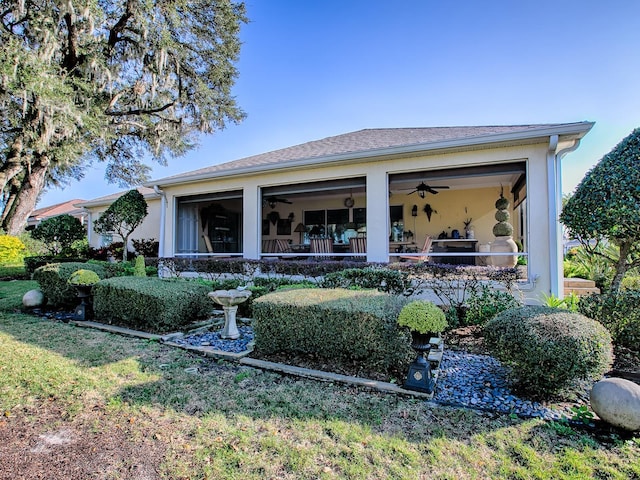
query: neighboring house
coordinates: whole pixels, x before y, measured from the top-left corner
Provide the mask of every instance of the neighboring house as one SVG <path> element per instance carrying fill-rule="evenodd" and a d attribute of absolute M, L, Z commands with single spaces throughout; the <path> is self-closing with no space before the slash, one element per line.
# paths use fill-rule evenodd
<path fill-rule="evenodd" d="M 111 244 L 113 242 L 121 242 L 122 240 L 117 234 L 109 235 L 101 235 L 94 231 L 93 227 L 94 223 L 107 209 L 112 203 L 127 191 L 123 191 L 118 193 L 86 201 L 79 201 L 75 206 L 79 208 L 87 215 L 88 223 L 90 227 L 88 230 L 88 239 L 90 247 L 97 248 Z M 136 188 L 144 197 L 148 206 L 148 214 L 141 225 L 137 227 L 129 238 L 129 249 L 133 251 L 132 240 L 152 239 L 159 240 L 160 209 L 160 195 L 154 192 L 153 188 L 141 187 Z"/>
<path fill-rule="evenodd" d="M 74 199 L 68 201 L 50 206 L 44 207 L 34 210 L 27 220 L 27 225 L 26 230 L 32 230 L 43 220 L 65 214 L 71 215 L 81 221 L 82 225 L 87 225 L 87 213 L 81 208 L 76 207 L 75 204 L 85 201 L 81 199 Z"/>
<path fill-rule="evenodd" d="M 298 258 L 327 254 L 322 250 L 311 251 L 308 247 L 311 237 L 332 238 L 334 256 L 355 256 L 348 248 L 348 236 L 366 236 L 366 253 L 357 253 L 372 262 L 390 262 L 410 241 L 421 247 L 427 235 L 437 239 L 443 232 L 451 236 L 456 229 L 464 237 L 466 219 L 471 219 L 476 242 L 460 242 L 461 250 L 456 243 L 434 242 L 433 260 L 483 264 L 492 259 L 487 247 L 494 239 L 491 229 L 495 223 L 495 202 L 502 191 L 509 200 L 514 236 L 523 246 L 522 254 L 527 260 L 526 279 L 519 285 L 531 302 L 540 301 L 542 294 L 562 296 L 562 237 L 558 217 L 561 206 L 561 157 L 578 147 L 581 139 L 594 125 L 590 122 L 561 124 L 459 127 L 367 129 L 310 142 L 146 183 L 162 195 L 160 215 L 153 224 L 160 232 L 160 256 L 239 256 L 250 259 L 273 256 L 294 255 Z M 437 195 L 417 188 L 423 183 L 436 188 Z M 287 253 L 272 248 L 283 243 L 291 246 Z M 414 235 L 407 238 L 407 229 Z"/>

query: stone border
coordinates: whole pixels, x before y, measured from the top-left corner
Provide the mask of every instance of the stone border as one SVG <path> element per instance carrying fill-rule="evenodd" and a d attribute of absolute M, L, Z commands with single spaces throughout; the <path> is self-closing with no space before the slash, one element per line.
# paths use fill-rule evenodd
<path fill-rule="evenodd" d="M 383 392 L 413 396 L 427 400 L 431 400 L 435 394 L 404 389 L 392 383 L 377 381 L 360 377 L 356 377 L 300 367 L 279 363 L 265 361 L 248 357 L 253 350 L 253 343 L 249 344 L 250 349 L 237 353 L 227 352 L 207 347 L 188 346 L 175 343 L 171 339 L 180 334 L 170 334 L 164 335 L 152 334 L 127 328 L 90 321 L 79 321 L 73 320 L 68 323 L 79 327 L 92 328 L 106 332 L 150 340 L 158 341 L 165 345 L 204 355 L 204 356 L 228 360 L 247 366 L 320 381 L 342 383 L 364 387 Z M 433 370 L 434 380 L 438 377 L 439 369 Z"/>

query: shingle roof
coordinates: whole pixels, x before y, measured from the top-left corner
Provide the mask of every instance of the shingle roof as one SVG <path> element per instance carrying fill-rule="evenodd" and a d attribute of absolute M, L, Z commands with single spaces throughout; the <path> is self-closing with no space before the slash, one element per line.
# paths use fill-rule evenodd
<path fill-rule="evenodd" d="M 398 128 L 367 129 L 325 138 L 216 165 L 160 179 L 148 184 L 160 184 L 164 181 L 173 181 L 194 176 L 217 176 L 234 173 L 239 170 L 281 165 L 301 160 L 322 159 L 333 155 L 360 154 L 387 148 L 435 144 L 451 141 L 487 137 L 503 134 L 522 133 L 523 135 L 552 128 L 584 125 L 587 131 L 593 125 L 587 122 L 565 124 L 543 124 L 500 126 L 468 126 L 446 127 Z"/>
<path fill-rule="evenodd" d="M 76 203 L 76 206 L 81 207 L 104 205 L 108 205 L 110 204 L 131 189 L 123 191 L 89 200 L 87 201 L 81 200 Z M 153 189 L 147 187 L 141 186 L 136 188 L 145 198 L 152 197 L 156 195 Z"/>
<path fill-rule="evenodd" d="M 79 203 L 85 201 L 81 199 L 74 199 L 68 201 L 37 209 L 32 212 L 30 216 L 35 219 L 40 219 L 52 217 L 64 214 L 68 214 L 79 213 L 80 209 L 76 208 L 74 204 Z"/>

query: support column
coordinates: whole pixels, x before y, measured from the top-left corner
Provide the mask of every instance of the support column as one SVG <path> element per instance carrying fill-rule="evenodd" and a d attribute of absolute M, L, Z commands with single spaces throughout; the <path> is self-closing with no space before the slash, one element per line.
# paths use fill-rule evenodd
<path fill-rule="evenodd" d="M 389 245 L 388 241 L 389 235 L 389 205 L 388 182 L 387 171 L 376 170 L 367 174 L 366 182 L 367 222 L 367 261 L 372 262 L 388 262 L 389 258 L 388 251 Z"/>
<path fill-rule="evenodd" d="M 246 185 L 243 191 L 243 258 L 248 259 L 259 259 L 261 249 L 259 243 L 261 228 L 261 197 L 259 187 L 254 185 Z"/>

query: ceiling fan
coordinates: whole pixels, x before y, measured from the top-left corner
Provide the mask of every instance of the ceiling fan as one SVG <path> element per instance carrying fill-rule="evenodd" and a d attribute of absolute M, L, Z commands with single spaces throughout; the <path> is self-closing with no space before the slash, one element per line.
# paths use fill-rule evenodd
<path fill-rule="evenodd" d="M 449 186 L 430 186 L 422 182 L 416 186 L 414 190 L 407 195 L 410 195 L 417 192 L 421 198 L 425 198 L 425 194 L 428 193 L 435 194 L 440 193 L 435 189 L 449 189 Z"/>
<path fill-rule="evenodd" d="M 273 197 L 267 197 L 265 200 L 268 205 L 273 209 L 276 207 L 277 203 L 293 204 L 292 203 L 292 202 L 288 200 L 283 198 Z"/>

